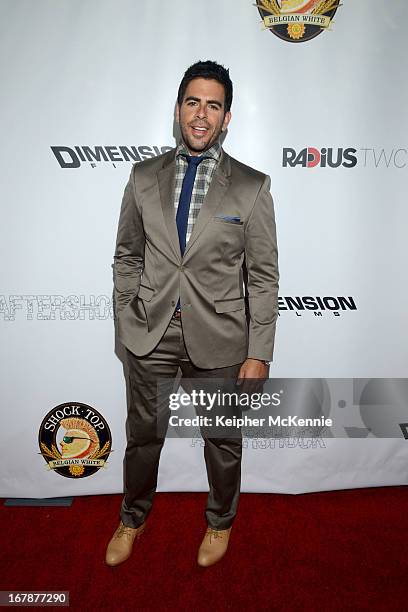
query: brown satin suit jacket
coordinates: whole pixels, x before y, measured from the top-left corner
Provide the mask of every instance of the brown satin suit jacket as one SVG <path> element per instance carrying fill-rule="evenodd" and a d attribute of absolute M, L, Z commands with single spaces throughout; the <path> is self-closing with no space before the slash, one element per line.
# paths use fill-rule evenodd
<path fill-rule="evenodd" d="M 114 260 L 114 307 L 120 341 L 137 356 L 144 356 L 156 347 L 168 326 L 179 297 L 182 310 L 182 324 L 185 343 L 191 360 L 199 368 L 219 368 L 242 362 L 248 357 L 272 361 L 278 306 L 278 257 L 273 200 L 270 194 L 270 177 L 241 163 L 223 152 L 183 256 L 180 252 L 174 204 L 175 148 L 163 155 L 134 165 L 122 201 Z M 244 278 L 246 278 L 246 296 L 244 290 Z M 244 265 L 248 274 L 243 274 Z"/>

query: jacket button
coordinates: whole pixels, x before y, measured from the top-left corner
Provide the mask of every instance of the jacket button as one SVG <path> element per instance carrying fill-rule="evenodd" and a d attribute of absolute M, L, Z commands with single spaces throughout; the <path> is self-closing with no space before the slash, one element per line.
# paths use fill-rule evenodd
<path fill-rule="evenodd" d="M 175 301 L 172 301 L 171 303 L 171 307 L 172 305 L 173 307 L 176 305 Z"/>

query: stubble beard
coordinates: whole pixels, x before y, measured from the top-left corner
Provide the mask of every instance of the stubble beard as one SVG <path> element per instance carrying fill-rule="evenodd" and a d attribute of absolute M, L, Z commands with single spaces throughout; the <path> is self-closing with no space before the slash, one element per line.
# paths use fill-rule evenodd
<path fill-rule="evenodd" d="M 203 153 L 213 146 L 213 144 L 217 141 L 219 137 L 222 132 L 221 128 L 212 135 L 208 141 L 208 143 L 204 143 L 200 146 L 195 145 L 189 138 L 184 129 L 180 123 L 180 129 L 183 141 L 186 146 L 190 152 L 196 153 L 198 154 Z"/>

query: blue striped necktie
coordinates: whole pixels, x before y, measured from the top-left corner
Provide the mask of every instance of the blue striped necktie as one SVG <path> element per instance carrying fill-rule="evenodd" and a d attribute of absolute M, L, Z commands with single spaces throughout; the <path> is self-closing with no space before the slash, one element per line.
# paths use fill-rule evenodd
<path fill-rule="evenodd" d="M 176 217 L 176 221 L 178 232 L 181 255 L 183 256 L 186 248 L 186 238 L 190 205 L 198 165 L 204 158 L 204 156 L 185 156 L 188 162 L 188 166 L 183 181 Z M 180 309 L 180 299 L 179 299 L 176 306 L 176 311 Z"/>
<path fill-rule="evenodd" d="M 186 238 L 190 205 L 194 183 L 198 166 L 204 158 L 204 156 L 185 156 L 188 162 L 188 166 L 183 181 L 176 217 L 176 222 L 178 231 L 181 255 L 184 255 L 186 244 Z"/>

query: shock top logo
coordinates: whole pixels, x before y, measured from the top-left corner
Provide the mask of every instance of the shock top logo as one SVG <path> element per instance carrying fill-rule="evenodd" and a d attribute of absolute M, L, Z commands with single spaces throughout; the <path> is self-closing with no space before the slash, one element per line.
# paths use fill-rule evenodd
<path fill-rule="evenodd" d="M 256 5 L 263 20 L 264 26 L 277 36 L 285 41 L 294 43 L 305 42 L 314 38 L 330 27 L 335 14 L 340 4 L 340 0 L 258 0 Z"/>
<path fill-rule="evenodd" d="M 105 465 L 111 451 L 111 435 L 109 427 L 106 421 L 96 409 L 82 403 L 77 402 L 58 405 L 49 412 L 42 421 L 39 432 L 39 439 L 40 453 L 48 464 L 48 468 L 63 476 L 70 478 L 86 477 L 92 475 Z"/>

